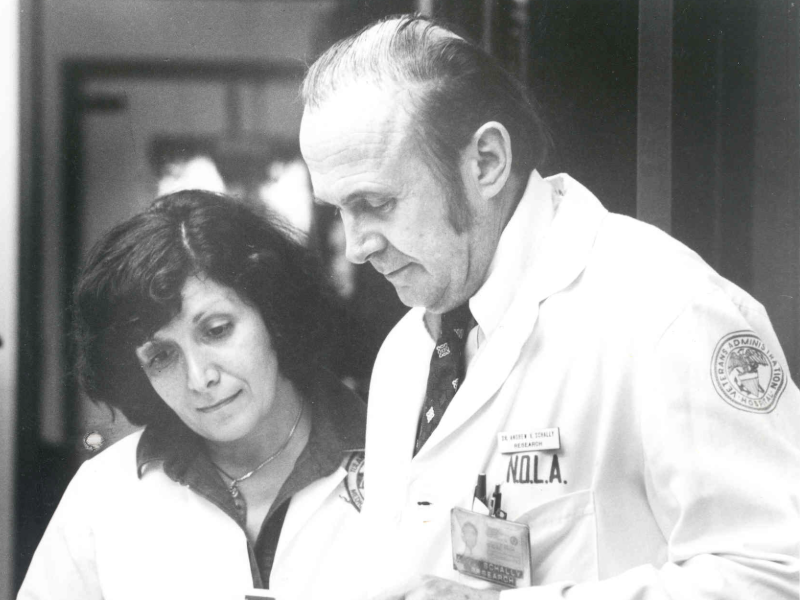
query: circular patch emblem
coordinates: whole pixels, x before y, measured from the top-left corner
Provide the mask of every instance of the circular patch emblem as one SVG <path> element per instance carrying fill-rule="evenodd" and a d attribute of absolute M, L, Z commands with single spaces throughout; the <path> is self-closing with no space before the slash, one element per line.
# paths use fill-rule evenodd
<path fill-rule="evenodd" d="M 105 441 L 103 437 L 99 432 L 94 431 L 85 435 L 83 441 L 84 447 L 88 450 L 92 451 L 96 451 L 100 449 Z"/>
<path fill-rule="evenodd" d="M 358 451 L 352 453 L 345 466 L 346 471 L 345 484 L 351 504 L 360 512 L 364 501 L 364 462 L 365 456 L 363 451 Z"/>
<path fill-rule="evenodd" d="M 774 355 L 757 335 L 748 331 L 739 331 L 723 337 L 717 345 L 713 355 L 711 370 L 712 379 L 715 389 L 726 402 L 737 409 L 757 413 L 769 413 L 774 409 L 787 383 L 785 371 Z"/>

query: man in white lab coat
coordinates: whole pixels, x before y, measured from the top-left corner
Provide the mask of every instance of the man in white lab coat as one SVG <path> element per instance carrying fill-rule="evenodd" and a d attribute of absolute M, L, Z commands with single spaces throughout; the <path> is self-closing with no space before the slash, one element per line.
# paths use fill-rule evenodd
<path fill-rule="evenodd" d="M 381 22 L 326 52 L 311 69 L 305 83 L 301 144 L 318 200 L 341 211 L 350 261 L 369 262 L 392 283 L 404 304 L 414 307 L 387 337 L 375 365 L 369 399 L 366 451 L 366 499 L 354 554 L 351 598 L 491 598 L 736 599 L 797 598 L 798 586 L 800 447 L 800 397 L 764 308 L 671 237 L 629 218 L 609 214 L 589 191 L 565 174 L 543 180 L 536 171 L 545 136 L 525 93 L 478 48 L 426 19 L 403 17 Z M 521 553 L 525 575 L 516 581 L 453 569 L 464 542 L 454 536 L 453 508 L 485 513 L 475 486 L 479 472 L 499 494 L 483 526 L 483 535 L 501 518 L 527 526 L 529 555 Z M 448 400 L 431 399 L 437 358 L 456 355 L 460 362 Z M 466 342 L 461 350 L 442 322 L 466 305 L 472 320 L 451 330 Z M 516 538 L 491 550 L 499 560 L 518 552 Z"/>

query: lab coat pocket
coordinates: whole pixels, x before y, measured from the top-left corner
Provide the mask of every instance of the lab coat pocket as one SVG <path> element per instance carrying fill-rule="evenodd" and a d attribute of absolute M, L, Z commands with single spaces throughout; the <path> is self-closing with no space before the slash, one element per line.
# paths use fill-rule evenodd
<path fill-rule="evenodd" d="M 544 503 L 529 511 L 514 518 L 515 521 L 528 524 L 530 529 L 532 580 L 533 586 L 568 580 L 576 582 L 596 581 L 599 575 L 596 536 L 596 522 L 593 491 L 585 490 L 566 495 Z"/>

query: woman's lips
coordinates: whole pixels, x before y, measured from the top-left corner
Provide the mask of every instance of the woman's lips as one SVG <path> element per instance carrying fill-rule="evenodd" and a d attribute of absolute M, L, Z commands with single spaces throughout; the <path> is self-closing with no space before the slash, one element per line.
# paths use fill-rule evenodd
<path fill-rule="evenodd" d="M 404 266 L 397 269 L 384 275 L 387 279 L 391 279 L 400 276 L 407 270 L 410 265 L 404 265 Z"/>
<path fill-rule="evenodd" d="M 197 410 L 204 413 L 210 413 L 215 411 L 231 403 L 238 397 L 242 390 L 238 390 L 235 394 L 216 403 L 212 405 L 206 407 L 198 408 Z"/>

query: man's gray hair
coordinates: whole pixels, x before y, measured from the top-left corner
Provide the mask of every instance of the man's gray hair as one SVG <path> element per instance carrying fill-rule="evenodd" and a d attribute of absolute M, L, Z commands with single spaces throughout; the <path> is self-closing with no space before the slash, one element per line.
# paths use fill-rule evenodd
<path fill-rule="evenodd" d="M 469 227 L 470 215 L 463 198 L 463 185 L 459 168 L 461 153 L 479 127 L 490 120 L 502 123 L 510 132 L 512 147 L 512 170 L 525 181 L 529 173 L 543 162 L 548 144 L 546 130 L 525 89 L 490 56 L 478 46 L 431 19 L 416 15 L 403 15 L 382 20 L 335 44 L 316 60 L 307 73 L 302 90 L 304 105 L 310 111 L 320 107 L 338 91 L 356 83 L 374 85 L 379 88 L 397 87 L 408 91 L 415 136 L 431 160 L 435 170 L 443 177 L 450 192 L 450 220 L 457 232 Z"/>

